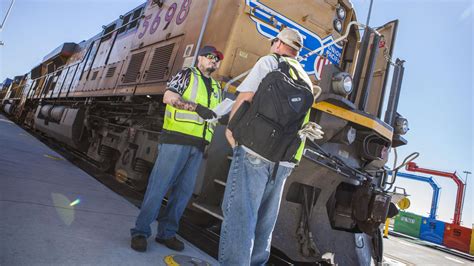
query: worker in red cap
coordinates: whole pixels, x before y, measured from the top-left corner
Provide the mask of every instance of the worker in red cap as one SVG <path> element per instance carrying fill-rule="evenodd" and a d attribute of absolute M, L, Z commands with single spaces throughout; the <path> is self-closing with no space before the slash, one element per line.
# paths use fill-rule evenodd
<path fill-rule="evenodd" d="M 170 190 L 167 206 L 161 214 L 158 220 L 158 228 L 155 241 L 179 252 L 184 249 L 184 244 L 176 238 L 180 218 L 193 192 L 195 181 L 203 156 L 204 147 L 209 144 L 213 136 L 215 125 L 206 121 L 215 118 L 216 114 L 212 111 L 222 100 L 220 84 L 212 78 L 211 74 L 219 68 L 224 55 L 212 46 L 204 46 L 198 51 L 197 67 L 186 68 L 177 73 L 167 84 L 167 89 L 162 100 L 166 105 L 163 128 L 158 147 L 159 153 L 149 178 L 146 194 L 142 203 L 140 213 L 136 220 L 135 227 L 131 229 L 131 248 L 137 251 L 144 252 L 147 248 L 147 238 L 151 236 L 152 232 L 150 227 L 151 223 L 157 219 L 162 201 L 166 193 Z"/>

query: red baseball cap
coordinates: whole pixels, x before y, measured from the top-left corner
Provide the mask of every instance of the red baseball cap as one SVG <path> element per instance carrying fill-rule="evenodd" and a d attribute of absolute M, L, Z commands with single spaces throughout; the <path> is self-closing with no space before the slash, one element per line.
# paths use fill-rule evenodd
<path fill-rule="evenodd" d="M 199 56 L 204 56 L 208 54 L 213 54 L 219 58 L 219 60 L 223 60 L 224 58 L 224 57 L 223 53 L 217 50 L 214 46 L 210 46 L 206 45 L 199 50 L 198 55 Z"/>

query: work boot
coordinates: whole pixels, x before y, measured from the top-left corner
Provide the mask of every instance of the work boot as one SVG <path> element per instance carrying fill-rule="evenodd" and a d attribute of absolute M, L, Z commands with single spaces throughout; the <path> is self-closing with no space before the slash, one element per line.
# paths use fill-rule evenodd
<path fill-rule="evenodd" d="M 133 236 L 131 240 L 131 248 L 139 252 L 145 252 L 147 249 L 147 240 L 145 236 L 139 235 L 135 235 L 137 236 Z"/>
<path fill-rule="evenodd" d="M 184 248 L 184 243 L 176 238 L 177 237 L 173 237 L 168 239 L 161 239 L 157 237 L 155 238 L 156 242 L 157 242 L 164 245 L 169 248 L 176 251 L 182 251 Z"/>

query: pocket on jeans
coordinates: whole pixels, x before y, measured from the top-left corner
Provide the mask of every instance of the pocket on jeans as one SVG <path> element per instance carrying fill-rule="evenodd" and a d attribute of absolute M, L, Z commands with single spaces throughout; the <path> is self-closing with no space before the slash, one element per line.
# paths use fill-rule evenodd
<path fill-rule="evenodd" d="M 264 162 L 263 159 L 258 156 L 254 155 L 250 153 L 246 153 L 245 156 L 246 161 L 253 167 L 260 167 L 264 166 Z"/>

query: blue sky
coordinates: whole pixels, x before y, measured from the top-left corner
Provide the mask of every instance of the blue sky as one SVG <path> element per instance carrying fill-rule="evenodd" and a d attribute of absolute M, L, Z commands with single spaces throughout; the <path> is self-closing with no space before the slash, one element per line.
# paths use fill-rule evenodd
<path fill-rule="evenodd" d="M 409 142 L 407 146 L 398 149 L 399 160 L 416 150 L 422 154 L 416 161 L 418 166 L 451 172 L 456 171 L 465 179 L 464 169 L 474 173 L 473 150 L 473 72 L 473 0 L 374 0 L 370 25 L 378 26 L 395 19 L 400 19 L 394 58 L 399 57 L 406 60 L 404 77 L 399 108 L 399 112 L 409 119 L 410 131 L 405 137 Z M 136 0 L 17 0 L 0 37 L 5 44 L 0 50 L 0 82 L 6 78 L 25 73 L 40 62 L 45 55 L 64 42 L 79 42 L 92 36 L 101 31 L 101 26 L 110 22 L 143 2 Z M 412 205 L 409 210 L 418 214 L 427 216 L 430 207 L 431 189 L 428 184 L 407 181 L 400 178 L 395 185 L 405 187 L 411 196 Z M 456 187 L 453 181 L 437 176 L 436 181 L 442 186 L 438 215 L 440 220 L 452 221 Z M 463 214 L 463 225 L 470 227 L 473 221 L 473 192 L 474 180 L 471 175 L 469 179 Z M 370 0 L 355 0 L 353 3 L 360 21 L 365 23 Z M 2 20 L 11 0 L 0 0 L 0 17 Z"/>
<path fill-rule="evenodd" d="M 473 151 L 473 83 L 473 0 L 461 0 L 443 1 L 437 0 L 425 1 L 417 0 L 409 1 L 375 0 L 369 25 L 374 26 L 382 25 L 387 21 L 398 19 L 399 25 L 394 58 L 398 57 L 405 60 L 405 71 L 398 111 L 409 120 L 410 130 L 405 137 L 408 141 L 408 145 L 398 149 L 398 157 L 402 158 L 414 151 L 420 152 L 420 157 L 415 161 L 421 167 L 450 172 L 456 171 L 464 179 L 464 170 L 474 172 Z M 395 186 L 405 187 L 410 195 L 412 205 L 408 210 L 428 217 L 432 190 L 428 184 L 399 178 Z M 456 186 L 452 180 L 442 177 L 435 177 L 436 182 L 442 187 L 438 213 L 438 219 L 449 222 L 453 218 L 455 200 Z M 470 175 L 464 206 L 462 220 L 464 226 L 470 227 L 473 222 L 473 192 L 474 178 Z M 366 0 L 353 1 L 359 20 L 365 23 L 370 1 Z M 389 167 L 393 166 L 390 160 Z"/>

